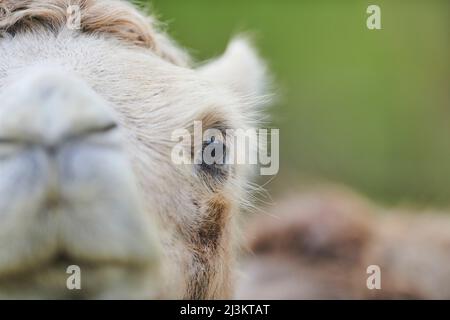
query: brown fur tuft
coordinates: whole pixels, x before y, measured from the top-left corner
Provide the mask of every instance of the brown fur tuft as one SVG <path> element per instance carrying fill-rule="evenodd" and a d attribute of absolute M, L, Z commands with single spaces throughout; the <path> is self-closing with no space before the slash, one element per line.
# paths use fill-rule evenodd
<path fill-rule="evenodd" d="M 0 0 L 0 34 L 8 34 L 13 35 L 24 32 L 34 32 L 40 28 L 57 32 L 65 28 L 68 16 L 67 9 L 71 6 L 79 6 L 81 10 L 81 32 L 89 34 L 97 34 L 110 35 L 131 44 L 148 49 L 165 59 L 175 64 L 184 66 L 188 64 L 188 57 L 169 40 L 157 32 L 157 29 L 153 20 L 140 14 L 133 6 L 125 2 L 116 0 Z"/>

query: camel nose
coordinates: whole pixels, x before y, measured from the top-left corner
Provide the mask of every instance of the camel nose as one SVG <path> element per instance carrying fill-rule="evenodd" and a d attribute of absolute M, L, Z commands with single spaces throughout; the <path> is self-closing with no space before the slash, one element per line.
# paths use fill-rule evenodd
<path fill-rule="evenodd" d="M 69 73 L 58 69 L 46 68 L 30 69 L 25 76 L 2 89 L 0 96 L 0 141 L 15 143 L 29 143 L 44 146 L 49 152 L 53 153 L 65 142 L 72 139 L 84 139 L 96 134 L 106 133 L 114 130 L 117 126 L 111 110 L 103 99 L 84 82 Z"/>

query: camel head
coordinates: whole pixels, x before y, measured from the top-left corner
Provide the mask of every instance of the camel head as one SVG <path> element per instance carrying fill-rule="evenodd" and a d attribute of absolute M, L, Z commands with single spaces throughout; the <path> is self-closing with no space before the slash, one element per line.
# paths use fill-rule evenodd
<path fill-rule="evenodd" d="M 182 144 L 173 136 L 176 130 L 194 135 L 196 122 L 203 129 L 251 128 L 259 120 L 266 79 L 264 65 L 247 42 L 242 38 L 232 41 L 224 56 L 194 68 L 187 54 L 156 28 L 152 18 L 143 15 L 126 1 L 94 0 L 0 0 L 0 298 L 225 298 L 232 294 L 233 264 L 234 218 L 247 199 L 249 166 L 214 163 L 174 161 L 174 150 L 196 153 L 195 142 Z M 80 288 L 68 289 L 68 266 L 80 268 Z M 227 143 L 224 139 L 200 139 L 200 150 L 217 143 L 226 151 Z M 69 24 L 77 20 L 77 9 L 79 26 Z"/>

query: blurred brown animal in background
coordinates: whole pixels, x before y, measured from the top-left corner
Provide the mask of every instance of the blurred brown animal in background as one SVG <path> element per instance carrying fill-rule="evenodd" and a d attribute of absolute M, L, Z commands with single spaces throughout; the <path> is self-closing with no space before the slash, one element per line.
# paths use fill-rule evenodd
<path fill-rule="evenodd" d="M 246 233 L 249 252 L 242 263 L 242 274 L 236 297 L 246 299 L 450 299 L 450 217 L 443 214 L 427 212 L 414 214 L 401 210 L 388 211 L 374 206 L 368 201 L 348 191 L 331 189 L 326 191 L 305 193 L 282 202 L 272 210 L 273 216 L 259 217 L 250 222 Z M 368 290 L 366 282 L 370 275 L 366 272 L 369 265 L 378 265 L 381 270 L 381 289 Z"/>

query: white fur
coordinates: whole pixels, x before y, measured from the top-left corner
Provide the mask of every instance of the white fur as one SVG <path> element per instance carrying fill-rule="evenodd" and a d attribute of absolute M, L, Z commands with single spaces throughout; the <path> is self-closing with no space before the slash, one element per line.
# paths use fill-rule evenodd
<path fill-rule="evenodd" d="M 161 261 L 170 275 L 169 297 L 182 297 L 193 266 L 193 252 L 179 231 L 200 225 L 204 215 L 193 203 L 193 198 L 203 203 L 216 195 L 204 185 L 192 166 L 175 166 L 169 158 L 175 142 L 170 140 L 173 129 L 186 128 L 211 114 L 237 128 L 246 128 L 254 124 L 255 103 L 266 82 L 266 69 L 249 44 L 243 38 L 232 42 L 224 56 L 197 70 L 175 65 L 148 49 L 135 46 L 106 35 L 91 35 L 63 29 L 55 35 L 40 29 L 35 32 L 0 37 L 0 93 L 4 98 L 0 105 L 0 136 L 24 139 L 39 137 L 41 143 L 47 137 L 51 143 L 59 140 L 64 133 L 86 125 L 87 121 L 101 122 L 110 117 L 119 123 L 121 138 L 111 138 L 119 149 L 93 148 L 85 141 L 64 144 L 60 161 L 56 167 L 49 165 L 41 151 L 15 154 L 7 160 L 2 160 L 0 147 L 0 296 L 20 295 L 14 288 L 15 284 L 27 285 L 23 293 L 27 297 L 67 294 L 65 288 L 53 289 L 55 281 L 66 271 L 59 269 L 53 273 L 39 273 L 46 281 L 37 280 L 36 272 L 44 268 L 53 255 L 61 250 L 73 260 L 89 261 L 107 270 L 119 263 L 144 262 L 144 272 L 113 272 L 104 277 L 94 271 L 90 273 L 95 289 L 84 297 L 112 297 L 129 296 L 134 290 L 150 298 L 157 287 L 154 280 L 143 280 L 156 273 L 154 265 Z M 220 192 L 234 212 L 243 204 L 247 179 L 245 171 L 239 169 L 236 175 L 221 188 Z M 49 212 L 42 206 L 47 188 L 46 182 L 57 170 L 59 176 L 58 187 L 69 203 L 59 208 L 57 213 Z M 65 98 L 52 103 L 35 97 L 44 82 L 66 92 Z M 159 259 L 154 258 L 158 245 L 154 243 L 155 223 L 165 252 Z M 166 44 L 172 41 L 159 33 L 159 40 Z M 154 286 L 138 290 L 139 283 Z M 60 177 L 70 173 L 72 177 L 65 180 Z M 111 283 L 119 283 L 118 288 L 112 289 Z M 138 276 L 142 281 L 126 280 Z"/>

